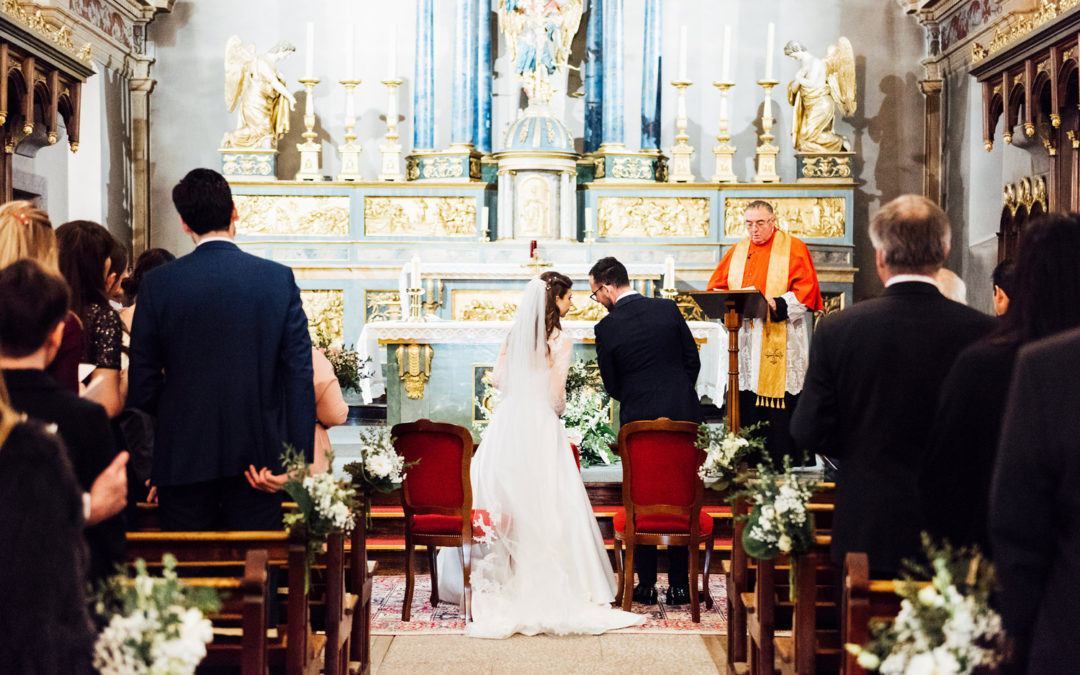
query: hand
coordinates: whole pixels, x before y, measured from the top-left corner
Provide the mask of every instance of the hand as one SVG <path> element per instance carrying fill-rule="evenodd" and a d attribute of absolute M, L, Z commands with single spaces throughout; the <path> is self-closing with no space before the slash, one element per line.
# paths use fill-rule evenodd
<path fill-rule="evenodd" d="M 145 484 L 149 489 L 146 498 L 146 502 L 149 503 L 155 504 L 158 502 L 157 495 L 157 491 L 156 486 L 151 485 L 150 481 L 148 478 L 145 482 Z"/>
<path fill-rule="evenodd" d="M 127 498 L 127 482 L 126 465 L 129 455 L 125 450 L 117 454 L 111 463 L 94 481 L 90 490 L 91 507 L 87 525 L 94 525 L 120 512 L 126 506 Z"/>
<path fill-rule="evenodd" d="M 768 304 L 771 310 L 774 312 L 776 311 L 776 303 L 774 298 L 766 298 Z"/>
<path fill-rule="evenodd" d="M 249 467 L 245 472 L 245 477 L 251 486 L 255 489 L 270 493 L 274 493 L 280 490 L 288 480 L 288 474 L 274 475 L 268 468 L 264 467 L 257 471 L 253 465 L 249 465 Z"/>

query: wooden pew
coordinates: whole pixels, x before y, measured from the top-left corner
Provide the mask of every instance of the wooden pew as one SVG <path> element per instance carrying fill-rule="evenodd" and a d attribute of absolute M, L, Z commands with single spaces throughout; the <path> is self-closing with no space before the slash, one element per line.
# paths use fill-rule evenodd
<path fill-rule="evenodd" d="M 904 582 L 899 580 L 870 580 L 868 556 L 864 553 L 848 552 L 845 558 L 843 580 L 841 635 L 841 644 L 865 645 L 870 639 L 870 623 L 876 620 L 892 621 L 899 614 L 901 599 L 897 592 Z M 857 657 L 845 651 L 840 672 L 849 675 L 863 675 L 868 672 L 857 664 Z M 917 588 L 928 586 L 931 582 L 914 582 Z"/>
<path fill-rule="evenodd" d="M 775 651 L 780 660 L 782 673 L 812 674 L 819 670 L 834 672 L 838 669 L 842 651 L 839 632 L 836 628 L 839 619 L 835 599 L 835 586 L 829 553 L 831 536 L 818 534 L 812 548 L 798 558 L 795 571 L 796 597 L 791 609 L 791 636 L 773 637 Z"/>
<path fill-rule="evenodd" d="M 178 567 L 221 567 L 238 564 L 246 560 L 247 551 L 265 549 L 271 564 L 286 563 L 288 579 L 287 620 L 284 634 L 279 630 L 276 638 L 267 640 L 267 662 L 272 667 L 283 667 L 288 675 L 317 675 L 326 646 L 327 637 L 312 633 L 310 622 L 309 594 L 305 587 L 306 532 L 301 524 L 289 531 L 171 532 L 128 532 L 127 537 L 128 559 L 144 558 L 148 565 L 159 564 L 164 553 L 172 553 L 178 561 Z"/>
<path fill-rule="evenodd" d="M 366 524 L 363 514 L 357 514 L 355 527 L 351 534 L 348 554 L 349 568 L 347 577 L 349 593 L 356 598 L 352 620 L 349 659 L 355 670 L 361 675 L 366 675 L 370 670 L 370 633 L 372 582 L 377 566 L 376 562 L 367 560 L 367 533 Z"/>

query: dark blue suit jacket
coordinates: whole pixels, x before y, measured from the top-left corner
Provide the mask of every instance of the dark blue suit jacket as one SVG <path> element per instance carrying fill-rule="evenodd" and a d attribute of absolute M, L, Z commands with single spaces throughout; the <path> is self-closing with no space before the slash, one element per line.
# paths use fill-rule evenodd
<path fill-rule="evenodd" d="M 701 422 L 700 402 L 695 389 L 700 363 L 697 347 L 685 320 L 673 301 L 645 297 L 635 294 L 620 299 L 606 317 L 596 324 L 594 330 L 599 368 L 605 387 L 611 396 L 620 402 L 620 424 L 666 417 L 675 420 Z"/>
<path fill-rule="evenodd" d="M 140 287 L 132 329 L 128 405 L 156 416 L 152 483 L 158 486 L 182 485 L 241 475 L 250 463 L 280 473 L 280 455 L 286 442 L 303 451 L 311 461 L 316 417 L 310 337 L 298 289 L 290 268 L 243 252 L 232 242 L 213 241 L 202 244 L 192 253 L 149 273 Z"/>

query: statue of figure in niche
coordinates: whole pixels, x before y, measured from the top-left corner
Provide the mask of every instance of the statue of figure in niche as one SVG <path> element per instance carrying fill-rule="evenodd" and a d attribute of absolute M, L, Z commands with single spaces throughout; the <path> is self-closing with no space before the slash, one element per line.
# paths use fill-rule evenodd
<path fill-rule="evenodd" d="M 254 43 L 245 47 L 238 36 L 234 35 L 227 40 L 225 60 L 225 101 L 229 112 L 237 110 L 237 128 L 226 133 L 222 142 L 222 148 L 253 149 L 275 149 L 278 138 L 289 130 L 288 114 L 295 106 L 295 98 L 287 89 L 284 79 L 277 69 L 277 63 L 294 52 L 296 48 L 283 40 L 263 55 L 257 55 Z"/>
<path fill-rule="evenodd" d="M 843 116 L 852 115 L 856 109 L 856 95 L 855 64 L 851 45 L 847 38 L 841 36 L 836 45 L 830 46 L 824 59 L 816 57 L 809 53 L 803 45 L 795 41 L 788 42 L 783 52 L 801 65 L 794 79 L 788 86 L 788 99 L 794 110 L 791 134 L 795 150 L 801 152 L 837 152 L 850 150 L 848 140 L 834 132 L 835 110 L 838 106 Z"/>
<path fill-rule="evenodd" d="M 510 44 L 510 55 L 515 70 L 530 101 L 542 104 L 549 102 L 552 92 L 551 77 L 558 71 L 565 68 L 570 54 L 571 42 L 579 27 L 584 8 L 584 0 L 500 0 L 498 12 L 500 29 L 506 33 Z"/>

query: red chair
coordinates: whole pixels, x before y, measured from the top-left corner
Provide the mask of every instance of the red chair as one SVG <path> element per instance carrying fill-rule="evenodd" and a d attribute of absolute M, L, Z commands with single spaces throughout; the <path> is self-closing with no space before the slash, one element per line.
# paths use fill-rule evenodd
<path fill-rule="evenodd" d="M 390 432 L 397 450 L 405 459 L 406 463 L 417 463 L 406 470 L 406 476 L 402 484 L 401 495 L 405 523 L 406 587 L 402 616 L 403 621 L 410 620 L 414 583 L 414 546 L 427 546 L 431 571 L 431 604 L 439 603 L 436 558 L 436 547 L 459 547 L 464 577 L 463 609 L 467 622 L 471 616 L 470 562 L 469 550 L 473 536 L 472 493 L 470 479 L 470 464 L 473 452 L 473 440 L 469 430 L 461 426 L 422 419 L 416 422 L 395 425 Z"/>
<path fill-rule="evenodd" d="M 714 539 L 712 517 L 701 510 L 704 486 L 697 472 L 706 454 L 695 447 L 698 431 L 698 424 L 661 418 L 657 420 L 633 422 L 622 426 L 617 439 L 623 469 L 623 507 L 616 510 L 614 517 L 616 560 L 620 582 L 616 601 L 627 611 L 631 609 L 634 571 L 634 545 L 690 546 L 689 567 L 692 621 L 700 622 L 698 578 L 698 554 L 701 544 L 706 544 L 703 578 L 706 607 L 712 609 L 713 603 L 709 590 L 709 571 Z M 622 559 L 623 544 L 626 548 L 625 565 Z"/>

